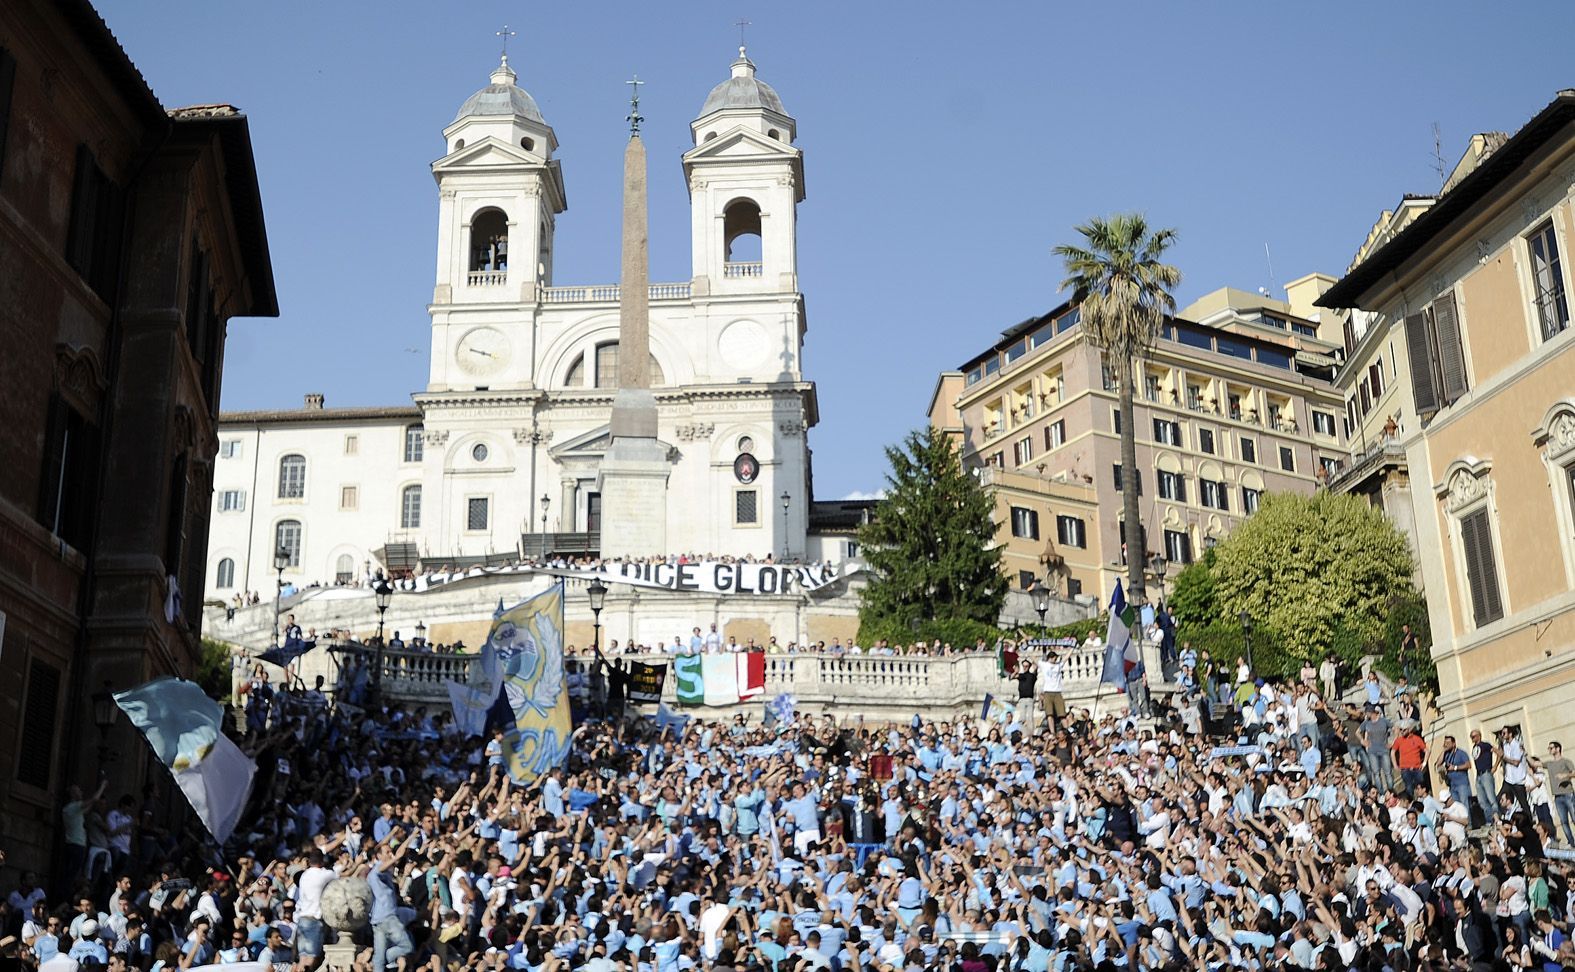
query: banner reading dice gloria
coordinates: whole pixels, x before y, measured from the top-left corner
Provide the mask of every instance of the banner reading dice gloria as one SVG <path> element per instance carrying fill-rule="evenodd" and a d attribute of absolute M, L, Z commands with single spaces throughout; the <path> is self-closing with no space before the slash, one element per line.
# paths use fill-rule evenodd
<path fill-rule="evenodd" d="M 764 693 L 765 653 L 751 652 L 677 656 L 673 662 L 677 702 L 682 705 L 726 706 L 758 697 Z"/>

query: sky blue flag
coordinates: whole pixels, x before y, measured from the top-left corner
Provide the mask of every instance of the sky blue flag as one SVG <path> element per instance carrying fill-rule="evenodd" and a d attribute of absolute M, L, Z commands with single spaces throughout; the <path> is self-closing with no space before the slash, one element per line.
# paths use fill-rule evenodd
<path fill-rule="evenodd" d="M 299 637 L 293 636 L 285 639 L 284 644 L 280 646 L 273 646 L 256 657 L 260 660 L 282 667 L 290 665 L 293 661 L 316 647 L 316 640 L 304 640 Z"/>
<path fill-rule="evenodd" d="M 223 710 L 195 682 L 163 676 L 136 688 L 114 694 L 115 701 L 135 727 L 140 730 L 161 763 L 168 768 L 195 811 L 216 840 L 222 844 L 233 831 L 249 796 L 256 765 L 222 731 Z"/>
<path fill-rule="evenodd" d="M 658 730 L 665 735 L 670 729 L 681 739 L 686 731 L 691 718 L 688 714 L 675 713 L 663 703 L 659 703 L 654 718 Z"/>
<path fill-rule="evenodd" d="M 1126 666 L 1126 650 L 1131 640 L 1130 633 L 1134 611 L 1126 601 L 1121 583 L 1118 578 L 1112 595 L 1109 607 L 1109 621 L 1100 682 L 1112 685 L 1119 691 L 1124 691 L 1127 679 Z"/>

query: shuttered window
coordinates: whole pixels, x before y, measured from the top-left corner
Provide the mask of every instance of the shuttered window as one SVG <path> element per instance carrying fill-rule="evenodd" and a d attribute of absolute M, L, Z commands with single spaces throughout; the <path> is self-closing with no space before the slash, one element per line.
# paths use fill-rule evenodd
<path fill-rule="evenodd" d="M 28 678 L 20 736 L 20 747 L 17 757 L 17 778 L 20 782 L 43 789 L 49 789 L 51 785 L 53 754 L 58 746 L 56 736 L 61 678 L 60 669 L 36 657 L 31 659 L 28 668 Z"/>
<path fill-rule="evenodd" d="M 1415 407 L 1420 415 L 1428 415 L 1454 402 L 1468 390 L 1467 372 L 1456 301 L 1452 293 L 1441 297 L 1422 311 L 1408 316 L 1405 323 Z"/>
<path fill-rule="evenodd" d="M 107 301 L 112 298 L 120 257 L 124 195 L 120 187 L 110 180 L 99 167 L 90 150 L 85 145 L 78 148 L 66 253 L 67 261 L 99 297 Z"/>
<path fill-rule="evenodd" d="M 1481 509 L 1461 518 L 1460 529 L 1475 626 L 1480 627 L 1503 618 L 1503 612 L 1487 509 Z"/>

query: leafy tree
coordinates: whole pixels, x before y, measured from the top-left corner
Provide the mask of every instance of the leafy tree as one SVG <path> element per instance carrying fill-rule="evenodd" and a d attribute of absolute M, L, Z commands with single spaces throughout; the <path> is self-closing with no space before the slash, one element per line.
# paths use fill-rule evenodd
<path fill-rule="evenodd" d="M 1143 215 L 1133 213 L 1094 218 L 1075 229 L 1084 237 L 1084 245 L 1057 245 L 1052 252 L 1064 259 L 1068 276 L 1061 285 L 1080 306 L 1081 324 L 1090 341 L 1106 352 L 1107 362 L 1119 369 L 1119 400 L 1122 417 L 1123 522 L 1138 534 L 1129 538 L 1127 599 L 1135 604 L 1144 600 L 1144 570 L 1148 552 L 1142 548 L 1135 437 L 1133 364 L 1151 345 L 1166 315 L 1175 311 L 1175 301 L 1170 291 L 1180 283 L 1181 271 L 1159 259 L 1177 238 L 1174 229 L 1150 229 Z"/>
<path fill-rule="evenodd" d="M 193 679 L 210 698 L 222 701 L 228 698 L 232 689 L 231 676 L 231 647 L 227 643 L 211 638 L 202 638 L 200 645 L 201 651 L 198 666 Z"/>
<path fill-rule="evenodd" d="M 1413 562 L 1406 540 L 1379 511 L 1360 497 L 1319 492 L 1311 496 L 1272 494 L 1265 496 L 1258 511 L 1217 547 L 1213 571 L 1220 621 L 1225 624 L 1246 609 L 1256 629 L 1276 633 L 1290 659 L 1307 660 L 1335 650 L 1350 660 L 1350 653 L 1382 644 L 1392 603 L 1411 595 Z"/>
<path fill-rule="evenodd" d="M 1212 572 L 1216 559 L 1214 548 L 1208 548 L 1203 557 L 1184 567 L 1177 575 L 1168 604 L 1170 611 L 1177 621 L 1178 633 L 1216 623 L 1223 619 L 1218 602 L 1216 585 Z"/>
<path fill-rule="evenodd" d="M 993 503 L 977 480 L 963 469 L 955 447 L 946 435 L 927 428 L 910 433 L 900 446 L 888 446 L 885 451 L 890 465 L 886 493 L 859 534 L 859 542 L 871 576 L 860 607 L 861 631 L 909 631 L 932 622 L 969 620 L 995 625 L 1008 587 L 1001 570 L 1000 552 L 994 542 Z"/>

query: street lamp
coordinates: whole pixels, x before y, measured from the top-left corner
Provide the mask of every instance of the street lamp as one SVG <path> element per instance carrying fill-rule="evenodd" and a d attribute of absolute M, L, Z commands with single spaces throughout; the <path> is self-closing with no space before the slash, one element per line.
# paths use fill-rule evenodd
<path fill-rule="evenodd" d="M 788 540 L 788 515 L 791 502 L 791 496 L 785 489 L 780 497 L 780 500 L 784 515 L 783 524 L 783 561 L 787 560 L 789 551 Z"/>
<path fill-rule="evenodd" d="M 423 621 L 419 621 L 415 628 L 417 642 L 425 648 L 426 640 L 426 636 L 427 628 Z"/>
<path fill-rule="evenodd" d="M 1253 664 L 1251 639 L 1252 621 L 1250 614 L 1246 609 L 1242 609 L 1239 614 L 1244 640 L 1245 655 L 1249 670 L 1255 671 Z"/>
<path fill-rule="evenodd" d="M 1041 628 L 1045 625 L 1045 618 L 1050 605 L 1051 591 L 1040 582 L 1036 582 L 1029 592 L 1032 600 L 1033 608 L 1038 615 Z"/>
<path fill-rule="evenodd" d="M 384 663 L 384 632 L 385 614 L 391 602 L 393 589 L 386 578 L 379 578 L 374 587 L 375 602 L 379 619 L 377 635 L 374 646 L 375 653 L 372 686 L 373 705 L 382 705 L 381 685 Z"/>
<path fill-rule="evenodd" d="M 273 563 L 276 571 L 276 582 L 275 613 L 273 631 L 273 646 L 278 646 L 280 642 L 279 635 L 279 623 L 283 585 L 282 578 L 282 573 L 290 563 L 290 555 L 288 550 L 281 545 L 275 552 Z"/>
<path fill-rule="evenodd" d="M 98 763 L 101 774 L 108 760 L 110 752 L 107 743 L 107 734 L 115 725 L 119 712 L 119 708 L 114 699 L 110 681 L 106 680 L 102 690 L 91 695 L 92 714 L 94 722 L 99 731 Z"/>
<path fill-rule="evenodd" d="M 1164 601 L 1167 576 L 1168 561 L 1163 554 L 1157 553 L 1150 558 L 1150 566 L 1161 592 L 1160 600 Z"/>
<path fill-rule="evenodd" d="M 550 503 L 550 497 L 546 492 L 540 498 L 540 502 L 542 525 L 542 547 L 541 554 L 544 559 L 546 555 L 546 545 L 547 541 L 546 537 L 548 514 Z"/>
<path fill-rule="evenodd" d="M 590 608 L 593 614 L 593 653 L 599 655 L 599 633 L 600 629 L 599 618 L 608 589 L 599 578 L 594 578 L 587 589 Z"/>

